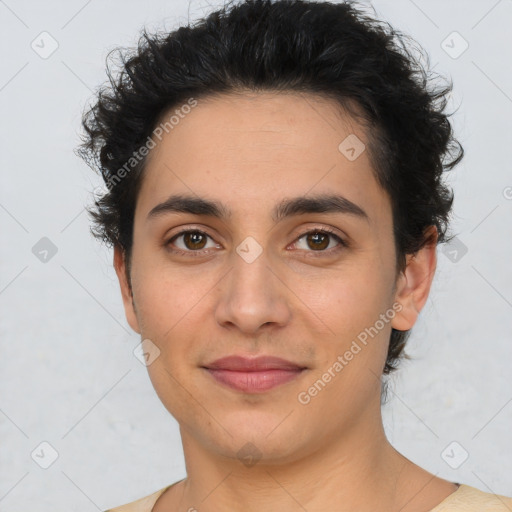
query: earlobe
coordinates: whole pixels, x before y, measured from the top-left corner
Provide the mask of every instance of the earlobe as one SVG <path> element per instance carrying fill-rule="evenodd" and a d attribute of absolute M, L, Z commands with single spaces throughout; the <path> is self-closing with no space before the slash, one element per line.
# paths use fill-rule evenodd
<path fill-rule="evenodd" d="M 125 255 L 123 250 L 117 244 L 114 248 L 113 263 L 119 282 L 127 321 L 132 329 L 140 335 L 140 331 L 138 321 L 135 310 L 133 300 L 132 290 L 127 278 Z"/>
<path fill-rule="evenodd" d="M 425 235 L 428 241 L 417 253 L 407 255 L 405 268 L 398 278 L 395 300 L 401 305 L 401 309 L 395 316 L 392 321 L 392 327 L 397 330 L 404 331 L 411 329 L 416 322 L 419 314 L 427 300 L 432 282 L 435 272 L 437 261 L 436 251 L 438 234 L 436 226 L 430 226 L 426 231 Z"/>

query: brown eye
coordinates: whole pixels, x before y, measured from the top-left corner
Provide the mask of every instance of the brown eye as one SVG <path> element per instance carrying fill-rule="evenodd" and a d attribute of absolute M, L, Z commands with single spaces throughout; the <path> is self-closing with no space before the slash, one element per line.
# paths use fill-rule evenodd
<path fill-rule="evenodd" d="M 208 239 L 212 240 L 210 236 L 203 232 L 198 230 L 185 230 L 173 236 L 166 244 L 173 251 L 179 253 L 190 253 L 195 255 L 204 249 L 208 249 L 213 246 L 207 247 Z"/>
<path fill-rule="evenodd" d="M 307 232 L 297 239 L 295 245 L 299 246 L 298 248 L 306 250 L 308 252 L 330 253 L 347 247 L 347 245 L 341 237 L 327 229 L 323 228 Z M 332 241 L 337 242 L 337 244 L 331 245 Z M 303 247 L 300 247 L 302 241 Z"/>
<path fill-rule="evenodd" d="M 189 249 L 194 250 L 203 249 L 206 242 L 206 235 L 200 232 L 195 231 L 193 232 L 188 232 L 183 235 L 183 239 L 185 246 Z"/>
<path fill-rule="evenodd" d="M 329 245 L 329 241 L 330 235 L 320 232 L 313 232 L 306 235 L 306 239 L 308 244 L 310 248 L 321 250 L 326 249 Z"/>

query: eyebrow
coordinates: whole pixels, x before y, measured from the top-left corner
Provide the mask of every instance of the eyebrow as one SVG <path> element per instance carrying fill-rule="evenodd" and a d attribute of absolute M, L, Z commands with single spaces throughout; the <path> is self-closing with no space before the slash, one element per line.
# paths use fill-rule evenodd
<path fill-rule="evenodd" d="M 338 213 L 351 215 L 360 218 L 369 222 L 369 216 L 361 207 L 341 195 L 325 194 L 307 197 L 303 196 L 283 200 L 274 207 L 271 216 L 273 221 L 277 223 L 285 218 L 299 215 L 315 213 Z M 147 216 L 146 221 L 160 217 L 168 213 L 187 213 L 187 214 L 208 216 L 225 220 L 229 219 L 232 215 L 231 210 L 218 201 L 193 196 L 181 195 L 172 195 L 163 202 L 153 207 Z"/>

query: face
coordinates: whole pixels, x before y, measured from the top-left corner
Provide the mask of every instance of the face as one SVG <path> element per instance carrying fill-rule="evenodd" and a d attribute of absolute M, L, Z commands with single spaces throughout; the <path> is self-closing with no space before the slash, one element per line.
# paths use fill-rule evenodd
<path fill-rule="evenodd" d="M 147 369 L 160 400 L 179 423 L 182 432 L 204 449 L 233 458 L 250 441 L 266 461 L 293 460 L 326 445 L 358 425 L 371 425 L 380 406 L 380 380 L 392 328 L 410 329 L 427 296 L 434 255 L 416 261 L 429 262 L 396 277 L 391 202 L 374 178 L 367 150 L 362 150 L 368 136 L 356 122 L 338 112 L 331 100 L 295 94 L 260 93 L 241 96 L 222 96 L 201 101 L 151 150 L 135 210 L 131 272 L 132 296 L 125 280 L 122 255 L 116 248 L 115 261 L 129 324 L 160 352 Z M 218 380 L 206 367 L 214 361 L 229 355 L 255 356 L 268 355 L 288 360 L 304 370 L 282 374 L 290 377 L 269 389 L 234 388 Z M 209 210 L 177 211 L 164 203 L 176 195 L 216 202 L 222 217 Z M 323 196 L 338 196 L 337 207 L 318 211 L 314 202 Z M 312 200 L 286 210 L 284 202 L 302 198 Z M 240 386 L 262 383 L 243 374 L 238 381 Z"/>

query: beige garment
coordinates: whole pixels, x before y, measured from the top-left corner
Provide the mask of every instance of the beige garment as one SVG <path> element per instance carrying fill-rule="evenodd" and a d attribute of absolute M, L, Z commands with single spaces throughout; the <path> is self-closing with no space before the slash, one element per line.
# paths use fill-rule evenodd
<path fill-rule="evenodd" d="M 480 491 L 479 489 L 463 484 L 461 484 L 457 490 L 449 496 L 433 509 L 429 512 L 512 512 L 512 498 Z M 106 512 L 151 512 L 158 498 L 176 482 L 150 495 L 125 505 L 105 511 Z"/>
<path fill-rule="evenodd" d="M 459 488 L 429 512 L 512 512 L 512 498 L 501 495 L 493 494 L 485 492 L 471 486 L 461 484 Z"/>
<path fill-rule="evenodd" d="M 168 489 L 174 485 L 175 485 L 179 482 L 176 482 L 152 494 L 130 503 L 111 509 L 106 510 L 105 512 L 151 512 L 156 502 L 161 495 Z"/>

